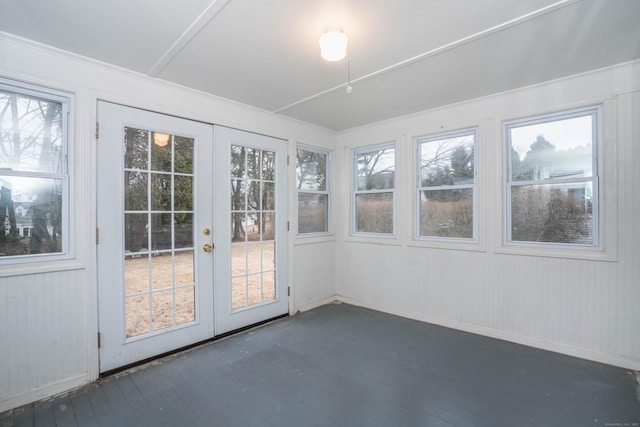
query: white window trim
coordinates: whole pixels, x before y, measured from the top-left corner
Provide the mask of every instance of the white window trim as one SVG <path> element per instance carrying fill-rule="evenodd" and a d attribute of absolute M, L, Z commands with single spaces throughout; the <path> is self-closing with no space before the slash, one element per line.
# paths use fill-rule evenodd
<path fill-rule="evenodd" d="M 391 239 L 398 239 L 397 220 L 397 204 L 398 168 L 398 148 L 395 141 L 392 142 L 370 146 L 355 148 L 351 150 L 351 213 L 350 236 L 360 238 Z M 357 168 L 356 159 L 359 154 L 390 149 L 394 149 L 394 185 L 391 189 L 357 190 Z M 380 194 L 382 193 L 391 193 L 393 202 L 392 211 L 392 223 L 393 233 L 376 233 L 356 231 L 357 216 L 356 201 L 357 194 Z"/>
<path fill-rule="evenodd" d="M 332 213 L 333 209 L 332 192 L 332 176 L 333 170 L 332 151 L 330 150 L 304 144 L 296 144 L 295 150 L 300 149 L 324 155 L 326 156 L 326 174 L 325 191 L 309 190 L 298 190 L 296 187 L 296 239 L 302 239 L 323 238 L 329 236 L 333 236 L 333 226 Z M 321 232 L 300 233 L 298 229 L 299 228 L 298 221 L 299 216 L 298 209 L 298 195 L 301 193 L 316 194 L 327 194 L 327 231 Z"/>
<path fill-rule="evenodd" d="M 7 79 L 0 77 L 0 87 L 6 90 L 62 103 L 62 154 L 63 170 L 61 174 L 49 174 L 24 172 L 16 173 L 15 176 L 50 177 L 47 175 L 56 175 L 55 178 L 62 179 L 63 186 L 62 197 L 62 223 L 63 235 L 61 252 L 46 254 L 34 254 L 14 256 L 0 257 L 0 264 L 4 270 L 0 277 L 22 273 L 21 265 L 28 265 L 30 269 L 49 271 L 57 270 L 43 264 L 42 268 L 34 267 L 34 263 L 43 263 L 53 261 L 67 261 L 75 258 L 74 212 L 72 208 L 74 204 L 73 172 L 74 158 L 73 153 L 74 141 L 75 107 L 74 109 L 75 98 L 73 93 L 67 92 L 33 84 Z M 74 262 L 60 266 L 61 270 L 74 270 L 79 268 L 79 264 Z"/>
<path fill-rule="evenodd" d="M 603 185 L 603 148 L 604 142 L 603 121 L 603 105 L 592 105 L 586 107 L 582 107 L 503 121 L 502 125 L 504 165 L 503 174 L 503 199 L 504 213 L 502 247 L 498 252 L 528 255 L 535 255 L 571 258 L 584 258 L 606 260 L 614 260 L 603 253 L 605 249 L 603 196 L 601 192 Z M 515 185 L 511 179 L 511 141 L 509 135 L 509 130 L 514 127 L 564 120 L 589 115 L 596 117 L 592 122 L 593 130 L 592 175 L 589 180 L 577 180 L 581 182 L 591 182 L 593 190 L 593 209 L 594 215 L 593 228 L 593 245 L 540 242 L 511 241 L 511 187 L 535 184 L 549 185 L 555 183 L 575 182 L 572 180 L 518 181 Z"/>
<path fill-rule="evenodd" d="M 473 127 L 447 132 L 423 136 L 414 137 L 414 149 L 415 153 L 414 172 L 414 215 L 413 240 L 419 242 L 434 242 L 464 244 L 473 244 L 477 245 L 479 241 L 478 218 L 479 207 L 478 188 L 478 171 L 479 159 L 478 155 L 479 137 L 479 131 L 478 127 Z M 429 236 L 420 236 L 420 209 L 421 205 L 420 196 L 422 190 L 429 189 L 465 189 L 470 187 L 473 192 L 473 199 L 472 203 L 473 207 L 473 234 L 471 238 L 460 238 Z M 420 147 L 422 143 L 465 136 L 474 135 L 474 183 L 472 184 L 431 187 L 424 187 L 420 186 L 420 168 L 421 164 Z"/>

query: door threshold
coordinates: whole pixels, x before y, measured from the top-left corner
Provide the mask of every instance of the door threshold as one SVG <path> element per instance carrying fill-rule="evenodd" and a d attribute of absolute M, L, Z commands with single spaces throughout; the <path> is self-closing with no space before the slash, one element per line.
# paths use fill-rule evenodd
<path fill-rule="evenodd" d="M 100 373 L 99 376 L 98 381 L 108 377 L 141 367 L 145 365 L 166 357 L 190 350 L 203 345 L 207 344 L 233 336 L 249 330 L 254 329 L 290 316 L 286 313 L 281 315 L 265 320 L 218 335 L 208 339 L 191 344 L 135 362 L 113 369 Z"/>

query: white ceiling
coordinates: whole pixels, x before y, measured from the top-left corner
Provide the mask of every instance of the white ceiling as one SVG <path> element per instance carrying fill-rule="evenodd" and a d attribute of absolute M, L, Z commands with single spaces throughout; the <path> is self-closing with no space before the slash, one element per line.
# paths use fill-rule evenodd
<path fill-rule="evenodd" d="M 9 33 L 185 86 L 335 130 L 343 130 L 410 113 L 554 79 L 640 58 L 640 0 L 222 0 L 0 0 L 0 31 Z M 332 63 L 321 60 L 317 40 L 325 25 L 342 24 L 350 40 L 350 75 L 354 92 L 346 94 L 347 60 Z"/>

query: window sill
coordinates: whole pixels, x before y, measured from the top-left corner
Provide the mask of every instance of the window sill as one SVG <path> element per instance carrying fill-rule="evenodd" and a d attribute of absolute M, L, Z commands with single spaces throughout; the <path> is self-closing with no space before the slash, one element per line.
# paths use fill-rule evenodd
<path fill-rule="evenodd" d="M 25 276 L 23 275 L 50 273 L 64 271 L 81 270 L 87 268 L 84 264 L 74 259 L 63 259 L 65 260 L 34 261 L 2 265 L 0 272 L 0 277 Z"/>
<path fill-rule="evenodd" d="M 401 246 L 402 243 L 397 236 L 392 235 L 388 236 L 382 235 L 379 236 L 370 234 L 372 235 L 365 235 L 361 236 L 357 235 L 349 235 L 344 242 L 353 243 L 377 244 L 386 245 L 397 246 Z"/>
<path fill-rule="evenodd" d="M 330 233 L 326 233 L 324 234 L 296 235 L 294 243 L 294 246 L 298 245 L 315 244 L 321 243 L 332 242 L 336 240 L 335 234 Z"/>
<path fill-rule="evenodd" d="M 412 239 L 407 244 L 408 247 L 445 250 L 467 251 L 478 252 L 486 252 L 486 248 L 485 245 L 473 240 L 465 241 L 439 240 L 421 239 Z"/>
<path fill-rule="evenodd" d="M 553 258 L 559 258 L 581 260 L 609 262 L 617 262 L 617 258 L 615 254 L 610 251 L 594 248 L 577 248 L 573 249 L 561 248 L 556 248 L 548 246 L 544 247 L 538 247 L 513 245 L 503 245 L 494 251 L 497 254 L 524 256 L 531 256 Z"/>

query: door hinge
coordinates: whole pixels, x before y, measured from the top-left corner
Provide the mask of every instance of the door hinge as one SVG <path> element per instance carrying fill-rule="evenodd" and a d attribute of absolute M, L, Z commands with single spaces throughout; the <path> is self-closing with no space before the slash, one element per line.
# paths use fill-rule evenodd
<path fill-rule="evenodd" d="M 99 138 L 99 124 L 100 123 L 96 122 L 96 140 L 100 139 Z"/>
<path fill-rule="evenodd" d="M 98 348 L 101 348 L 101 334 L 99 331 L 97 335 L 97 340 Z"/>
<path fill-rule="evenodd" d="M 287 221 L 287 231 L 290 231 L 290 223 L 291 222 Z"/>
<path fill-rule="evenodd" d="M 288 296 L 291 296 L 290 289 L 290 287 L 288 287 Z"/>
<path fill-rule="evenodd" d="M 287 155 L 287 166 L 291 165 L 290 164 L 290 157 L 291 156 Z"/>
<path fill-rule="evenodd" d="M 99 244 L 99 230 L 100 229 L 96 228 L 96 244 Z"/>

